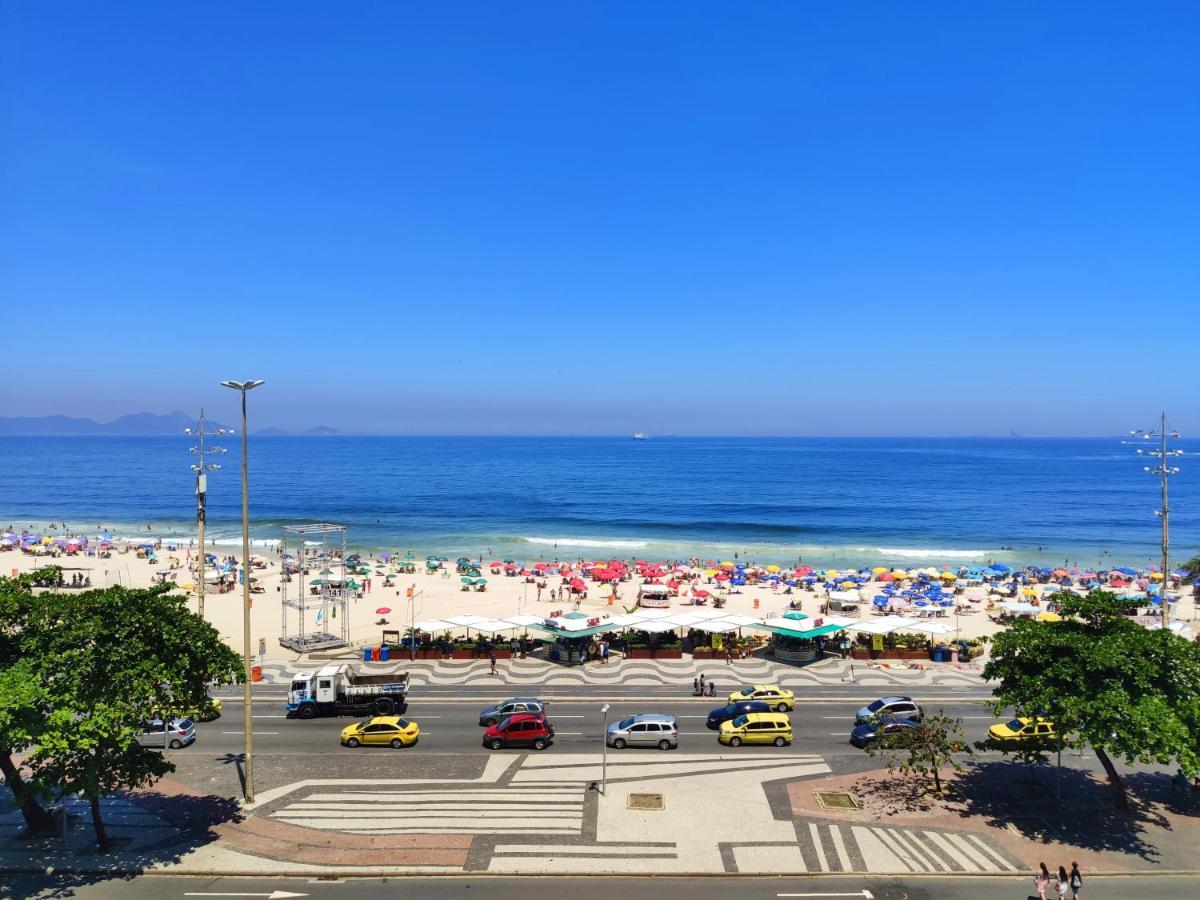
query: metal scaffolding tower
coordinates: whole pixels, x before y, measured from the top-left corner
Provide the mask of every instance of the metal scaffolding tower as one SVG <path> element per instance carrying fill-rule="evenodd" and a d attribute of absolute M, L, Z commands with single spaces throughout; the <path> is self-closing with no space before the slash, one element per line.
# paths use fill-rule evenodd
<path fill-rule="evenodd" d="M 349 645 L 349 612 L 353 591 L 349 590 L 346 572 L 346 527 L 332 524 L 309 524 L 296 526 L 283 526 L 281 553 L 282 576 L 281 593 L 282 628 L 280 646 L 299 652 L 340 648 Z"/>

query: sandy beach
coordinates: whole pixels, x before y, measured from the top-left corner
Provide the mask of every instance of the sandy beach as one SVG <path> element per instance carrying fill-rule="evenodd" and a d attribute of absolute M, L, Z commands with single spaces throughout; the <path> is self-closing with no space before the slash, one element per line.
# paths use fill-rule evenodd
<path fill-rule="evenodd" d="M 484 560 L 487 591 L 464 591 L 451 560 L 441 573 L 394 574 L 392 587 L 384 587 L 384 577 L 361 578 L 362 594 L 349 605 L 349 634 L 351 645 L 378 644 L 385 628 L 403 630 L 411 622 L 468 614 L 495 619 L 522 613 L 543 616 L 576 608 L 573 599 L 558 600 L 548 589 L 538 601 L 536 587 L 520 576 L 492 575 Z M 164 549 L 155 563 L 132 552 L 115 552 L 108 558 L 75 555 L 51 558 L 14 551 L 0 553 L 0 570 L 6 574 L 29 571 L 45 565 L 61 565 L 68 583 L 75 574 L 90 578 L 93 588 L 117 583 L 147 588 L 176 561 L 169 578 L 181 585 L 190 585 L 194 579 L 186 567 L 187 547 L 171 552 Z M 261 592 L 252 594 L 251 645 L 255 654 L 264 645 L 266 660 L 292 659 L 297 654 L 281 645 L 281 567 L 277 552 L 262 551 L 267 566 L 251 571 Z M 819 615 L 827 594 L 819 583 L 815 592 L 796 590 L 790 594 L 762 585 L 747 585 L 728 592 L 725 612 L 765 619 L 785 613 L 793 601 L 809 616 Z M 221 594 L 210 587 L 205 596 L 204 615 L 231 646 L 240 651 L 243 639 L 241 586 Z M 960 604 L 960 615 L 951 610 L 940 620 L 956 628 L 964 640 L 991 634 L 1003 628 L 986 613 L 986 599 L 976 603 Z M 637 579 L 619 585 L 617 597 L 610 603 L 594 584 L 577 606 L 580 611 L 596 617 L 619 615 L 636 603 Z M 1174 617 L 1192 623 L 1197 610 L 1190 589 L 1171 593 L 1179 598 Z M 870 599 L 883 588 L 882 582 L 871 582 L 860 589 L 866 603 L 859 616 L 870 619 Z M 398 566 L 365 556 L 373 571 L 394 572 Z M 240 547 L 218 546 L 209 549 L 219 557 L 240 555 Z M 1053 585 L 1034 585 L 1031 594 L 1039 598 L 1054 591 Z M 671 598 L 672 611 L 689 610 L 686 598 Z M 965 595 L 986 598 L 986 588 L 969 587 Z M 556 575 L 548 579 L 549 588 L 556 589 L 563 579 Z M 308 628 L 321 630 L 309 611 Z M 194 591 L 189 591 L 191 609 L 198 608 Z M 414 601 L 407 600 L 408 587 L 413 587 Z M 294 624 L 297 611 L 287 610 Z"/>

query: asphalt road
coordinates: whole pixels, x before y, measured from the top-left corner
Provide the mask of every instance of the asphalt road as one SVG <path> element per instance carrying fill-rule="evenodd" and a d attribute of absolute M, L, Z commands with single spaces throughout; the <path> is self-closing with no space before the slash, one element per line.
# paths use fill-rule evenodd
<path fill-rule="evenodd" d="M 422 734 L 418 746 L 402 751 L 372 748 L 346 749 L 339 746 L 340 729 L 361 716 L 304 720 L 287 716 L 283 686 L 265 686 L 254 691 L 253 715 L 256 756 L 321 753 L 480 753 L 483 729 L 477 724 L 480 710 L 513 694 L 481 693 L 477 689 L 426 687 L 414 688 L 405 717 L 420 724 Z M 556 730 L 556 740 L 546 752 L 597 750 L 605 726 L 601 706 L 610 703 L 609 723 L 630 714 L 651 712 L 675 715 L 679 721 L 680 750 L 692 753 L 728 753 L 705 723 L 708 711 L 723 704 L 723 697 L 696 698 L 675 688 L 643 688 L 576 687 L 535 693 L 547 702 L 549 717 Z M 790 752 L 817 753 L 827 757 L 864 757 L 863 751 L 849 745 L 848 739 L 856 709 L 882 695 L 881 689 L 844 686 L 805 689 L 790 714 L 795 739 Z M 983 739 L 989 726 L 997 720 L 983 704 L 987 690 L 938 688 L 913 694 L 929 713 L 940 709 L 961 719 L 968 739 Z M 222 691 L 223 717 L 197 726 L 197 741 L 193 746 L 176 752 L 237 753 L 243 742 L 242 704 L 239 698 Z M 733 753 L 781 753 L 789 749 L 743 746 Z M 740 686 L 729 680 L 723 693 Z M 626 753 L 662 752 L 626 749 Z"/>
<path fill-rule="evenodd" d="M 690 900 L 801 900 L 809 898 L 861 898 L 865 900 L 1006 900 L 1031 897 L 1032 876 L 971 878 L 826 876 L 809 878 L 734 876 L 711 878 L 590 877 L 534 878 L 464 877 L 319 880 L 272 878 L 206 878 L 143 876 L 131 880 L 60 877 L 36 875 L 11 877 L 6 886 L 0 874 L 6 897 L 25 898 L 76 896 L 92 900 L 196 900 L 237 897 L 282 900 L 305 897 L 317 900 L 347 900 L 358 897 L 434 897 L 456 900 L 485 896 L 491 900 L 558 900 L 562 897 L 620 897 L 624 900 L 661 900 L 665 897 L 687 896 Z M 1198 881 L 1193 877 L 1086 878 L 1086 900 L 1112 900 L 1136 895 L 1147 900 L 1192 900 L 1197 894 Z"/>

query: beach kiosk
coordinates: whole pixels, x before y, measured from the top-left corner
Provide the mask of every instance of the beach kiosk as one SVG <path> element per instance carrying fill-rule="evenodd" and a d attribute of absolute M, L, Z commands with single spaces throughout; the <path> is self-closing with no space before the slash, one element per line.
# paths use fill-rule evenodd
<path fill-rule="evenodd" d="M 638 598 L 638 605 L 645 608 L 668 608 L 670 604 L 669 599 L 669 589 L 666 585 L 644 584 L 639 587 Z"/>

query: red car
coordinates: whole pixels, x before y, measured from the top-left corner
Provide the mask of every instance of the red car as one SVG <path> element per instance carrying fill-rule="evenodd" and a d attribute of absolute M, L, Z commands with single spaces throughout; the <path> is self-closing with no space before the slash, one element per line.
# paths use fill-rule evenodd
<path fill-rule="evenodd" d="M 506 747 L 528 746 L 540 751 L 550 743 L 554 736 L 554 728 L 542 715 L 527 713 L 511 715 L 498 723 L 487 728 L 483 736 L 483 746 L 496 750 Z"/>

